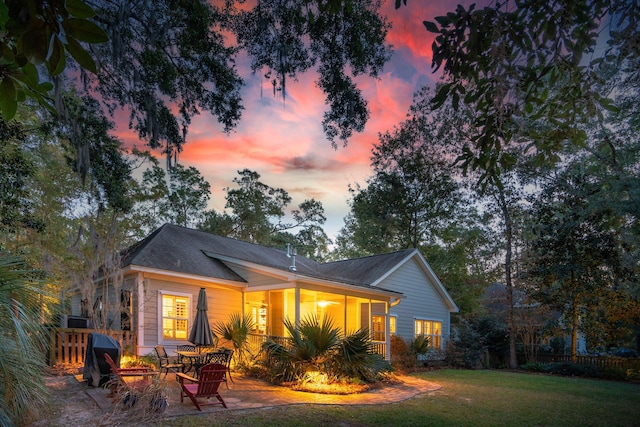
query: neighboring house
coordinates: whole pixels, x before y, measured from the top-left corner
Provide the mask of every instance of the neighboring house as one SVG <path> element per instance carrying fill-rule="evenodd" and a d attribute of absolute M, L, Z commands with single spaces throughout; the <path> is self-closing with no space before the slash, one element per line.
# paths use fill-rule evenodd
<path fill-rule="evenodd" d="M 226 322 L 232 313 L 250 314 L 256 322 L 255 337 L 286 336 L 283 317 L 298 322 L 310 315 L 331 317 L 335 325 L 348 333 L 368 327 L 378 351 L 388 359 L 390 333 L 411 340 L 417 335 L 429 335 L 435 347 L 442 348 L 450 330 L 450 313 L 459 310 L 420 252 L 414 249 L 367 257 L 323 264 L 280 250 L 169 224 L 165 225 L 122 253 L 121 287 L 118 291 L 111 285 L 100 292 L 101 297 L 116 301 L 118 293 L 122 311 L 117 318 L 105 320 L 112 327 L 138 331 L 138 356 L 150 353 L 155 345 L 164 344 L 170 352 L 178 345 L 186 343 L 196 310 L 196 300 L 201 287 L 207 290 L 209 320 L 212 325 L 219 321 Z M 78 295 L 73 300 L 73 314 L 80 314 L 82 297 Z"/>

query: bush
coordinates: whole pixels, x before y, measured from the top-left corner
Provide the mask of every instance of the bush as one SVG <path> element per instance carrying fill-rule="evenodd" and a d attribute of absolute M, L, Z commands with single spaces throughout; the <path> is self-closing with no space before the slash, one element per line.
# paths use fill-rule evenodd
<path fill-rule="evenodd" d="M 484 316 L 466 320 L 462 320 L 456 330 L 453 338 L 449 343 L 447 350 L 447 356 L 445 360 L 450 366 L 474 369 L 481 367 L 502 367 L 508 353 L 508 331 L 505 324 L 492 316 Z"/>
<path fill-rule="evenodd" d="M 330 383 L 361 381 L 366 382 L 375 382 L 380 372 L 390 369 L 390 365 L 378 355 L 370 354 L 371 342 L 368 330 L 363 329 L 342 337 L 339 329 L 334 326 L 332 320 L 327 317 L 320 323 L 317 318 L 312 316 L 302 320 L 298 326 L 285 319 L 285 325 L 291 337 L 290 342 L 281 344 L 271 340 L 263 343 L 262 373 L 273 383 L 293 382 L 302 383 L 309 381 L 309 375 L 315 378 L 321 376 L 325 382 Z"/>
<path fill-rule="evenodd" d="M 540 363 L 524 364 L 520 368 L 525 371 L 546 373 L 565 376 L 594 378 L 612 380 L 635 381 L 639 380 L 640 376 L 637 371 L 612 368 L 605 368 L 592 365 L 585 365 L 568 362 L 556 362 L 545 364 Z"/>

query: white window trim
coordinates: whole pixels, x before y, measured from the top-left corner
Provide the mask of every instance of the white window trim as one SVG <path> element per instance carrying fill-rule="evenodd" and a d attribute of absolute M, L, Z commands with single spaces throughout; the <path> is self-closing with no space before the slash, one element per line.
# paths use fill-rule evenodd
<path fill-rule="evenodd" d="M 163 295 L 167 295 L 184 297 L 188 298 L 188 315 L 187 317 L 189 325 L 193 326 L 192 306 L 194 297 L 193 294 L 169 291 L 163 290 L 159 290 L 158 293 L 157 305 L 158 309 L 157 311 L 158 317 L 158 344 L 176 344 L 183 343 L 185 340 L 174 340 L 164 339 L 162 331 L 163 331 L 162 323 L 163 323 L 162 301 Z"/>

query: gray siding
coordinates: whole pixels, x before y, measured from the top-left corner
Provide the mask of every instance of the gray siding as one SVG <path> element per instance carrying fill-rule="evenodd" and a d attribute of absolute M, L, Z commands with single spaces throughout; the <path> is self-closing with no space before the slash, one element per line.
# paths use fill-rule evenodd
<path fill-rule="evenodd" d="M 209 322 L 212 327 L 219 321 L 227 322 L 230 314 L 242 311 L 242 295 L 240 291 L 209 284 L 188 284 L 165 280 L 148 278 L 145 288 L 144 305 L 144 324 L 142 325 L 144 333 L 144 343 L 141 343 L 139 351 L 141 355 L 152 353 L 155 345 L 159 344 L 160 337 L 159 312 L 160 293 L 173 293 L 181 295 L 190 295 L 190 328 L 195 317 L 198 294 L 201 287 L 206 287 L 207 293 Z M 173 353 L 177 344 L 188 344 L 188 342 L 179 340 L 164 340 L 163 344 L 169 353 Z"/>
<path fill-rule="evenodd" d="M 434 287 L 423 270 L 414 259 L 411 259 L 379 284 L 380 287 L 404 293 L 406 297 L 397 305 L 390 308 L 390 315 L 395 315 L 397 320 L 396 329 L 396 335 L 406 339 L 414 339 L 414 319 L 418 318 L 442 322 L 443 337 L 448 337 L 450 328 L 450 314 L 447 306 Z"/>

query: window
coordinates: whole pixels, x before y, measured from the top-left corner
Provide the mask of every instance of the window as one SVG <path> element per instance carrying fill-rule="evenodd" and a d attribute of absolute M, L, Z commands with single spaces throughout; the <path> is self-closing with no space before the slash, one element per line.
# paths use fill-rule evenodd
<path fill-rule="evenodd" d="M 436 348 L 440 348 L 441 346 L 442 327 L 441 322 L 427 320 L 423 320 L 415 319 L 415 336 L 417 337 L 423 335 L 430 338 L 430 347 Z"/>
<path fill-rule="evenodd" d="M 375 341 L 385 341 L 385 316 L 373 315 L 372 318 L 372 339 Z"/>
<path fill-rule="evenodd" d="M 396 325 L 397 321 L 396 316 L 390 316 L 390 326 L 389 331 L 391 335 L 395 335 L 396 333 Z"/>
<path fill-rule="evenodd" d="M 162 294 L 162 338 L 172 340 L 186 340 L 188 337 L 188 325 L 189 297 L 176 295 Z"/>

